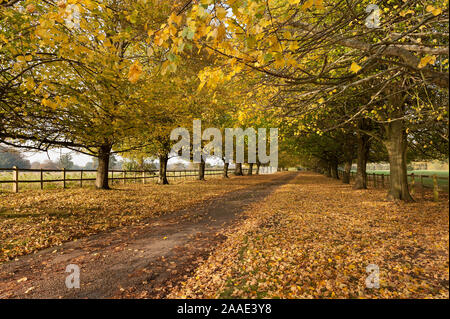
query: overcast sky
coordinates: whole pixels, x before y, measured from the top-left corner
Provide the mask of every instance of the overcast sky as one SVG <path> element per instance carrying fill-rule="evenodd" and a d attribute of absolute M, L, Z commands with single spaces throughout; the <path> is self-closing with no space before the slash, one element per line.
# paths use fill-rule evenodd
<path fill-rule="evenodd" d="M 51 150 L 47 152 L 35 151 L 31 151 L 23 152 L 24 157 L 30 161 L 31 163 L 35 161 L 42 162 L 50 158 L 53 161 L 57 161 L 61 154 L 71 153 L 72 155 L 74 164 L 81 166 L 84 166 L 88 162 L 92 161 L 93 158 L 90 156 L 72 151 L 68 149 L 63 148 Z"/>
<path fill-rule="evenodd" d="M 30 163 L 37 161 L 41 163 L 50 158 L 53 161 L 58 161 L 61 154 L 71 153 L 74 164 L 83 167 L 88 162 L 92 161 L 93 157 L 63 148 L 59 149 L 54 149 L 47 152 L 35 151 L 29 151 L 23 152 L 24 157 L 30 161 Z M 221 160 L 217 158 L 208 158 L 207 162 L 213 165 L 222 164 Z M 171 158 L 169 161 L 170 164 L 182 161 L 178 158 Z M 118 155 L 115 155 L 119 161 L 123 159 Z"/>

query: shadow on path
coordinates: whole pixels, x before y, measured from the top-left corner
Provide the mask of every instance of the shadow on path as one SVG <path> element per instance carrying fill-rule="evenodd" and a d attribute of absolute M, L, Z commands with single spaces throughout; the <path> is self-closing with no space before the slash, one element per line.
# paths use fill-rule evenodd
<path fill-rule="evenodd" d="M 21 257 L 17 260 L 0 265 L 0 298 L 164 298 L 171 289 L 189 276 L 195 269 L 225 237 L 217 233 L 236 223 L 242 218 L 241 214 L 247 206 L 262 200 L 277 188 L 295 177 L 298 173 L 280 173 L 272 175 L 265 175 L 248 178 L 260 178 L 262 183 L 204 201 L 191 207 L 157 218 L 149 220 L 139 225 L 127 226 L 94 235 L 75 241 L 65 243 L 61 246 L 49 248 L 34 254 Z M 64 271 L 69 264 L 77 264 L 81 270 L 79 289 L 68 289 L 65 285 L 66 278 L 69 274 Z"/>

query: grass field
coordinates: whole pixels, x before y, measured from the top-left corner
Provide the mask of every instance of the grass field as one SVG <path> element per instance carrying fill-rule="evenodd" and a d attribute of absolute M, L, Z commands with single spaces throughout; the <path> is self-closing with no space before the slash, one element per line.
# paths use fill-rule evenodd
<path fill-rule="evenodd" d="M 63 178 L 63 172 L 43 172 L 44 185 L 43 189 L 54 189 L 63 187 L 63 181 L 53 182 L 44 182 L 50 180 L 58 180 Z M 9 171 L 0 171 L 0 192 L 5 191 L 12 191 L 12 183 L 2 183 L 2 181 L 13 181 L 13 172 Z M 66 188 L 73 188 L 80 187 L 80 181 L 67 181 L 71 179 L 80 179 L 80 172 L 74 172 L 66 171 Z M 36 180 L 40 180 L 40 171 L 34 172 L 24 171 L 19 173 L 19 181 Z M 96 178 L 96 172 L 87 172 L 83 171 L 83 187 L 94 187 L 94 180 L 87 180 Z M 133 172 L 127 172 L 125 176 L 127 179 L 125 184 L 142 183 L 142 173 L 137 173 L 135 180 Z M 40 189 L 40 182 L 20 183 L 19 185 L 19 190 L 33 190 Z M 168 170 L 168 180 L 180 179 L 179 172 L 175 173 Z M 157 179 L 157 174 L 150 178 L 150 173 L 146 173 L 146 183 L 154 183 Z M 114 178 L 118 178 L 123 176 L 121 172 L 114 172 Z M 204 175 L 211 176 L 219 176 L 218 172 L 214 172 L 218 175 L 209 175 L 213 173 L 206 170 Z M 123 180 L 114 180 L 113 185 L 123 184 Z M 186 178 L 183 175 L 182 179 L 195 179 L 195 176 L 190 176 Z M 112 173 L 110 172 L 108 177 L 113 178 Z M 195 173 L 191 172 L 187 175 L 195 175 Z"/>
<path fill-rule="evenodd" d="M 430 188 L 433 186 L 433 180 L 432 176 L 436 174 L 438 178 L 438 184 L 440 189 L 448 191 L 449 189 L 449 171 L 441 171 L 435 170 L 437 171 L 427 170 L 411 170 L 413 171 L 408 171 L 408 175 L 414 173 L 415 176 L 425 175 L 430 177 L 424 177 L 423 180 L 424 186 Z M 381 175 L 381 174 L 385 175 L 389 175 L 389 170 L 367 170 L 368 175 L 373 173 Z M 415 178 L 415 182 L 416 184 L 420 183 L 420 178 Z M 448 179 L 442 179 L 438 177 L 443 177 Z M 411 180 L 411 177 L 408 179 Z"/>

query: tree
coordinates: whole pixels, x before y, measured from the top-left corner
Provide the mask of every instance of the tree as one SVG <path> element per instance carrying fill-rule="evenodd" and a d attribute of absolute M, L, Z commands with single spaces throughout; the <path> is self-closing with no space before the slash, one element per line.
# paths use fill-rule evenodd
<path fill-rule="evenodd" d="M 59 166 L 62 168 L 68 169 L 72 169 L 74 166 L 74 164 L 72 160 L 72 155 L 69 153 L 65 153 L 67 154 L 61 154 L 59 158 Z"/>
<path fill-rule="evenodd" d="M 53 160 L 48 159 L 41 163 L 40 168 L 44 169 L 55 170 L 60 169 L 58 163 L 51 161 Z"/>
<path fill-rule="evenodd" d="M 393 1 L 380 3 L 383 16 L 382 23 L 371 26 L 373 22 L 366 12 L 369 1 L 350 1 L 326 4 L 322 1 L 306 1 L 299 5 L 299 1 L 249 1 L 246 6 L 242 6 L 242 1 L 210 1 L 192 4 L 187 14 L 192 20 L 186 28 L 185 36 L 174 35 L 170 39 L 197 43 L 224 57 L 235 67 L 230 70 L 208 70 L 203 77 L 205 83 L 215 85 L 236 72 L 251 70 L 262 73 L 266 78 L 265 82 L 279 89 L 272 95 L 283 101 L 282 106 L 288 105 L 300 112 L 307 112 L 342 96 L 350 97 L 367 82 L 373 93 L 369 96 L 369 101 L 356 109 L 342 125 L 352 122 L 357 118 L 367 117 L 377 124 L 378 133 L 371 131 L 372 137 L 380 140 L 388 148 L 393 181 L 388 198 L 410 200 L 407 189 L 404 159 L 407 123 L 406 119 L 413 113 L 417 114 L 417 108 L 408 103 L 401 105 L 393 97 L 397 95 L 413 96 L 417 89 L 432 91 L 448 90 L 448 38 L 448 26 L 445 22 L 448 18 L 448 1 L 425 2 L 417 1 L 399 2 Z M 435 117 L 445 116 L 445 107 L 440 107 Z M 374 117 L 383 113 L 387 115 L 383 121 Z M 360 150 L 360 155 L 367 153 L 363 146 Z M 378 107 L 387 107 L 386 112 L 380 111 Z M 365 111 L 375 111 L 369 117 Z M 360 132 L 361 138 L 369 139 L 364 134 Z M 167 34 L 166 29 L 159 32 Z"/>
<path fill-rule="evenodd" d="M 17 150 L 12 148 L 6 147 L 0 145 L 0 167 L 3 168 L 11 168 L 14 166 L 25 169 L 27 168 L 31 168 L 31 165 L 29 160 L 25 159 L 21 153 Z"/>
<path fill-rule="evenodd" d="M 96 161 L 95 159 L 92 161 L 90 161 L 85 164 L 84 169 L 89 170 L 93 170 L 97 169 L 98 165 L 98 161 Z"/>
<path fill-rule="evenodd" d="M 96 188 L 108 189 L 108 167 L 111 154 L 137 148 L 142 145 L 124 146 L 131 135 L 136 135 L 138 112 L 131 111 L 139 108 L 142 101 L 136 83 L 143 72 L 151 73 L 160 67 L 164 50 L 153 50 L 145 41 L 148 35 L 147 29 L 159 26 L 169 16 L 176 1 L 136 1 L 132 0 L 99 2 L 82 0 L 74 4 L 62 2 L 55 6 L 44 1 L 37 1 L 32 10 L 28 6 L 25 11 L 21 3 L 17 6 L 8 6 L 1 30 L 11 36 L 11 16 L 20 16 L 26 23 L 21 25 L 27 30 L 17 39 L 13 37 L 5 48 L 8 55 L 23 42 L 29 44 L 15 62 L 6 54 L 7 60 L 2 60 L 2 68 L 9 71 L 4 87 L 4 114 L 10 112 L 10 90 L 21 91 L 17 96 L 15 105 L 19 105 L 12 124 L 2 127 L 0 137 L 8 143 L 44 150 L 58 145 L 96 157 L 98 161 Z M 42 63 L 42 57 L 49 57 L 51 62 Z"/>

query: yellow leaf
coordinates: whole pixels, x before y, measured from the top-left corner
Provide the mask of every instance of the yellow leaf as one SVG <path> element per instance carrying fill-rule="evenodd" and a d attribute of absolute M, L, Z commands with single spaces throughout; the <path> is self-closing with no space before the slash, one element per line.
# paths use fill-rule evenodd
<path fill-rule="evenodd" d="M 182 20 L 182 16 L 180 15 L 175 14 L 177 13 L 172 13 L 169 18 L 169 22 L 172 22 L 178 25 L 181 25 Z"/>
<path fill-rule="evenodd" d="M 221 20 L 225 18 L 227 13 L 226 9 L 222 8 L 224 7 L 220 7 L 216 9 L 216 14 L 217 18 Z"/>
<path fill-rule="evenodd" d="M 0 38 L 3 42 L 8 43 L 9 42 L 7 38 L 2 34 L 0 34 Z"/>
<path fill-rule="evenodd" d="M 226 32 L 226 30 L 223 24 L 221 24 L 217 29 L 217 34 L 216 39 L 217 41 L 221 41 L 225 36 Z"/>
<path fill-rule="evenodd" d="M 33 79 L 32 78 L 28 78 L 25 82 L 25 86 L 28 90 L 32 90 L 35 86 L 35 83 Z"/>
<path fill-rule="evenodd" d="M 314 0 L 307 0 L 302 6 L 302 10 L 305 11 L 310 8 L 311 8 L 314 3 Z"/>
<path fill-rule="evenodd" d="M 30 3 L 32 4 L 30 4 L 26 7 L 26 11 L 30 13 L 33 13 L 34 12 L 36 8 L 34 4 Z"/>
<path fill-rule="evenodd" d="M 136 83 L 139 79 L 140 76 L 142 72 L 142 67 L 139 62 L 140 61 L 137 61 L 131 65 L 128 74 L 128 80 L 132 83 Z"/>
<path fill-rule="evenodd" d="M 323 4 L 323 0 L 316 0 L 315 3 L 316 8 L 321 9 L 325 8 L 324 7 Z"/>
<path fill-rule="evenodd" d="M 436 60 L 436 56 L 426 56 L 422 58 L 419 63 L 418 66 L 419 69 L 423 68 L 429 64 L 434 64 Z"/>
<path fill-rule="evenodd" d="M 21 56 L 17 56 L 17 58 L 16 58 L 19 63 L 21 63 L 26 62 L 26 58 L 24 56 L 20 55 Z"/>
<path fill-rule="evenodd" d="M 435 16 L 436 16 L 442 13 L 442 9 L 438 8 L 434 8 L 434 6 L 430 5 L 429 4 L 426 8 L 427 13 L 428 12 L 430 12 Z"/>
<path fill-rule="evenodd" d="M 409 14 L 414 14 L 414 11 L 410 9 L 411 10 L 405 10 L 400 12 L 400 16 L 404 17 Z"/>
<path fill-rule="evenodd" d="M 355 73 L 358 73 L 361 68 L 356 62 L 352 62 L 351 67 L 350 65 L 350 70 Z"/>

